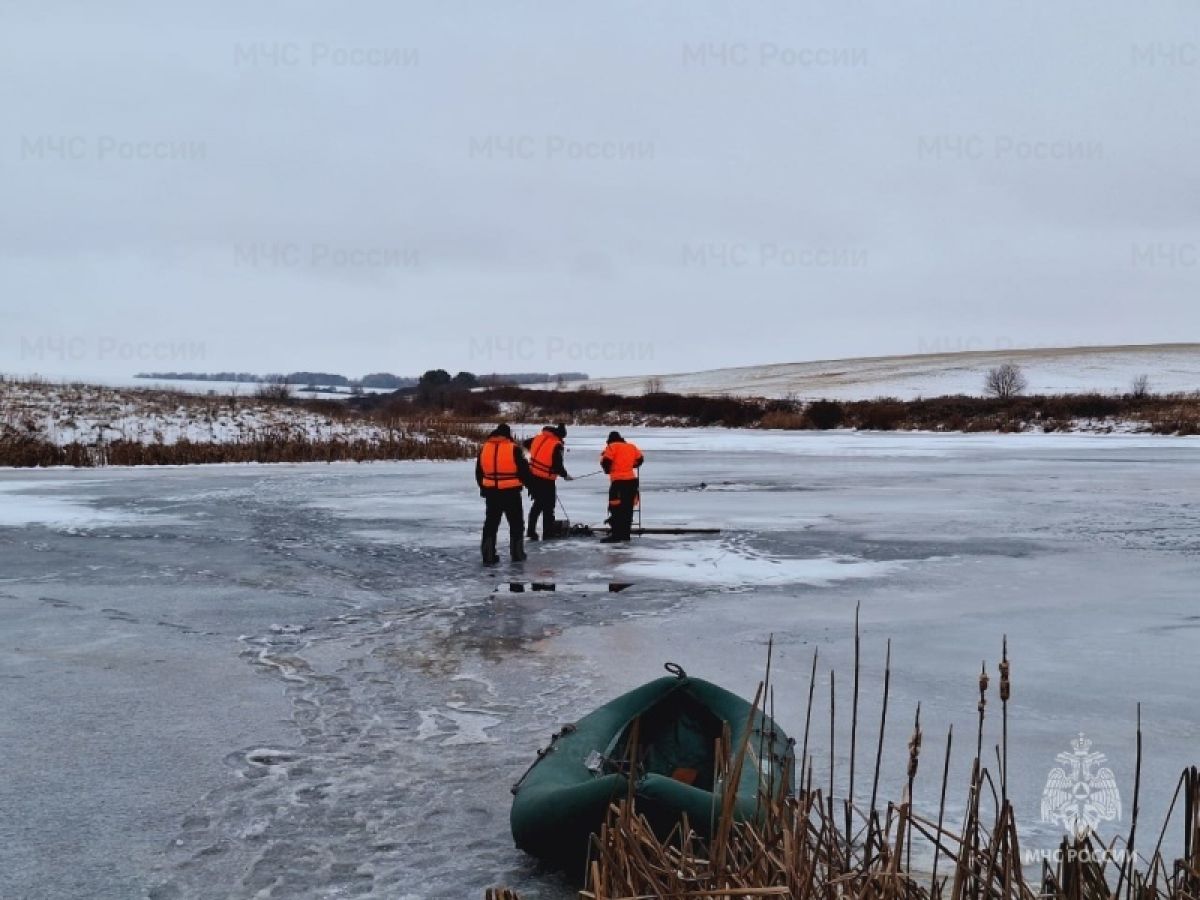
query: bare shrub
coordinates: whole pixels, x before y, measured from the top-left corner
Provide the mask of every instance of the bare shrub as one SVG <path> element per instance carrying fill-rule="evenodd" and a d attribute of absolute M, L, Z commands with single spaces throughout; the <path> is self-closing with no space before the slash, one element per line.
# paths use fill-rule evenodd
<path fill-rule="evenodd" d="M 1151 385 L 1149 375 L 1143 372 L 1137 376 L 1132 380 L 1130 394 L 1135 399 L 1145 399 L 1151 394 Z"/>
<path fill-rule="evenodd" d="M 260 399 L 275 402 L 286 402 L 292 399 L 292 385 L 283 379 L 278 379 L 260 384 L 257 389 L 255 396 Z"/>
<path fill-rule="evenodd" d="M 1024 392 L 1028 386 L 1028 382 L 1020 366 L 1013 363 L 1005 363 L 989 370 L 986 375 L 984 384 L 985 394 L 1003 400 L 1011 399 L 1018 396 Z"/>
<path fill-rule="evenodd" d="M 842 404 L 836 401 L 818 400 L 809 404 L 804 413 L 812 428 L 825 430 L 839 427 L 843 422 L 845 413 Z"/>
<path fill-rule="evenodd" d="M 891 431 L 902 427 L 906 417 L 906 408 L 903 402 L 890 398 L 883 398 L 866 402 L 862 408 L 860 419 L 856 427 L 863 430 Z"/>
<path fill-rule="evenodd" d="M 663 380 L 659 377 L 649 377 L 644 382 L 643 389 L 643 393 L 649 395 L 662 393 L 664 389 Z"/>

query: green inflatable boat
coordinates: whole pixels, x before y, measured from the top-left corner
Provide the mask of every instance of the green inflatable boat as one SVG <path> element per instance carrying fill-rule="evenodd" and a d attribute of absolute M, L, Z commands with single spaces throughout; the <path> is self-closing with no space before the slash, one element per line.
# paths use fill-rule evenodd
<path fill-rule="evenodd" d="M 628 794 L 630 737 L 637 732 L 639 768 L 633 777 L 637 808 L 664 837 L 686 812 L 693 829 L 706 837 L 723 801 L 723 785 L 714 783 L 716 743 L 728 725 L 731 746 L 736 753 L 748 726 L 752 730 L 737 790 L 735 817 L 745 820 L 755 815 L 760 790 L 795 784 L 793 743 L 768 717 L 756 710 L 751 719 L 751 703 L 709 682 L 687 676 L 678 666 L 667 664 L 674 677 L 659 678 L 617 698 L 554 735 L 549 746 L 515 786 L 510 822 L 517 847 L 572 875 L 581 876 L 587 859 L 591 834 L 598 832 L 611 801 Z"/>

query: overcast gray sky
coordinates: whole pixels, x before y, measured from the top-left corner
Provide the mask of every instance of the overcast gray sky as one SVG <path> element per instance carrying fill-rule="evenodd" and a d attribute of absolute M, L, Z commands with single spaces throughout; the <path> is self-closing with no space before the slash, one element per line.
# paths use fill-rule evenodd
<path fill-rule="evenodd" d="M 583 369 L 593 374 L 633 374 L 773 362 L 962 349 L 1196 340 L 1200 330 L 1200 6 L 1192 0 L 916 2 L 385 2 L 73 2 L 0 0 L 0 235 L 0 372 L 122 376 L 140 369 L 419 373 L 428 367 L 490 371 Z"/>

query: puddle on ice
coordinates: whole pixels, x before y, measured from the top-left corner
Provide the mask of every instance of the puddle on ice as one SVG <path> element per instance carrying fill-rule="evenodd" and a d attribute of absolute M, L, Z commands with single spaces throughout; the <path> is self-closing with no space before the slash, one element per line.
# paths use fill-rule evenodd
<path fill-rule="evenodd" d="M 494 589 L 493 593 L 553 592 L 586 594 L 597 593 L 619 593 L 633 586 L 633 582 L 583 583 L 566 583 L 535 581 L 529 582 L 511 581 L 500 584 Z"/>
<path fill-rule="evenodd" d="M 710 544 L 655 548 L 637 548 L 637 558 L 620 564 L 618 569 L 621 573 L 660 580 L 720 586 L 799 584 L 826 586 L 844 580 L 884 577 L 904 569 L 905 561 L 871 561 L 852 556 L 835 555 L 812 558 L 791 558 L 774 556 L 724 542 Z"/>
<path fill-rule="evenodd" d="M 811 489 L 800 486 L 789 485 L 785 487 L 778 483 L 764 481 L 760 482 L 723 480 L 719 482 L 708 482 L 702 481 L 698 483 L 668 486 L 659 489 L 662 493 L 706 492 L 733 492 L 737 493 L 770 492 L 777 493 L 785 489 L 789 492 L 802 491 Z"/>

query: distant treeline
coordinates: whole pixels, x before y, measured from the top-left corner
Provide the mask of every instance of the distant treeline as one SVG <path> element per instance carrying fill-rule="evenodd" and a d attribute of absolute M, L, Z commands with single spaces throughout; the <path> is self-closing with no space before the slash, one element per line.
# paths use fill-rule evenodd
<path fill-rule="evenodd" d="M 586 381 L 589 376 L 584 372 L 561 372 L 557 373 L 539 372 L 519 372 L 517 373 L 492 373 L 478 376 L 479 383 L 483 385 L 554 383 L 577 381 Z"/>
<path fill-rule="evenodd" d="M 420 387 L 400 393 L 352 399 L 350 405 L 399 418 L 432 412 L 470 419 L 610 425 L 656 425 L 749 427 L 771 429 L 824 430 L 837 428 L 878 431 L 909 430 L 979 432 L 1064 431 L 1088 421 L 1093 431 L 1131 427 L 1160 434 L 1200 435 L 1200 395 L 1098 394 L 1016 396 L 1011 398 L 947 396 L 904 401 L 890 398 L 850 401 L 817 400 L 809 401 L 684 395 L 660 391 L 631 396 L 611 394 L 598 390 L 541 390 L 509 385 L 478 388 L 468 372 L 452 377 L 441 370 L 424 375 Z"/>
<path fill-rule="evenodd" d="M 737 427 L 757 425 L 765 414 L 777 409 L 792 407 L 783 401 L 765 401 L 675 394 L 663 392 L 632 396 L 610 394 L 594 389 L 566 390 L 531 389 L 512 384 L 486 385 L 483 379 L 464 371 L 452 377 L 444 370 L 434 370 L 424 374 L 417 387 L 392 394 L 350 398 L 349 407 L 365 411 L 378 411 L 402 418 L 417 413 L 439 412 L 469 419 L 493 419 L 501 416 L 505 405 L 511 410 L 519 408 L 520 412 L 506 417 L 521 420 L 531 417 L 571 421 L 583 424 L 627 421 L 630 417 L 668 419 L 683 425 L 722 425 Z"/>
<path fill-rule="evenodd" d="M 421 381 L 416 377 L 400 376 L 384 372 L 368 374 L 356 380 L 337 373 L 299 371 L 285 374 L 281 373 L 260 374 L 245 372 L 140 372 L 135 375 L 137 379 L 265 384 L 278 384 L 373 388 L 393 390 L 416 387 Z M 518 373 L 493 373 L 477 377 L 475 383 L 485 385 L 533 383 L 549 383 L 587 380 L 588 374 L 581 372 L 522 372 Z"/>
<path fill-rule="evenodd" d="M 418 382 L 418 378 L 398 376 L 390 373 L 371 373 L 356 380 L 337 373 L 299 371 L 288 373 L 274 373 L 262 374 L 243 372 L 217 372 L 211 373 L 189 372 L 139 372 L 135 377 L 139 379 L 212 382 L 226 382 L 256 384 L 275 384 L 308 385 L 397 389 L 415 386 Z"/>

